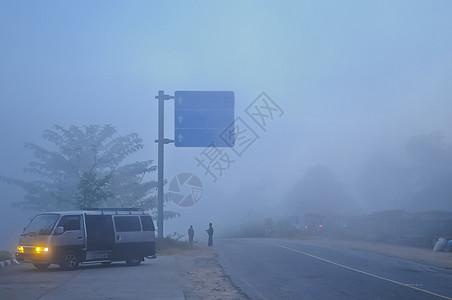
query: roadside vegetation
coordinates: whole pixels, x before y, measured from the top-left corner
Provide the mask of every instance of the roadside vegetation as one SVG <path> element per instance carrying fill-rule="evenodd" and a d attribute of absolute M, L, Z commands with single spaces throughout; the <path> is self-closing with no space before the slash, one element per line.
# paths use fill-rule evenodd
<path fill-rule="evenodd" d="M 194 248 L 190 246 L 187 241 L 182 240 L 183 236 L 183 235 L 180 234 L 175 232 L 174 233 L 166 236 L 167 237 L 161 238 L 156 238 L 156 249 L 157 255 L 172 255 L 179 254 L 182 252 L 187 251 L 192 249 Z"/>
<path fill-rule="evenodd" d="M 152 160 L 132 162 L 133 156 L 144 148 L 143 140 L 135 133 L 119 136 L 117 129 L 110 125 L 91 124 L 93 125 L 63 127 L 56 124 L 52 129 L 44 130 L 42 136 L 45 147 L 34 143 L 26 143 L 25 148 L 30 151 L 34 158 L 23 171 L 36 177 L 30 182 L 0 174 L 0 182 L 14 185 L 24 190 L 25 194 L 23 201 L 14 202 L 13 206 L 40 211 L 83 209 L 97 207 L 132 207 L 155 212 L 157 204 L 157 182 L 149 177 L 157 168 Z M 179 217 L 178 213 L 171 211 L 164 211 L 164 219 Z"/>

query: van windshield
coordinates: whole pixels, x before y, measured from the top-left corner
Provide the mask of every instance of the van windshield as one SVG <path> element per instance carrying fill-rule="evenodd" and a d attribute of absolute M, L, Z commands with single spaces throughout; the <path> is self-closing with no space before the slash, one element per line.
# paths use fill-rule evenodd
<path fill-rule="evenodd" d="M 40 214 L 35 217 L 27 227 L 24 232 L 23 235 L 50 235 L 54 226 L 60 216 L 57 214 Z"/>

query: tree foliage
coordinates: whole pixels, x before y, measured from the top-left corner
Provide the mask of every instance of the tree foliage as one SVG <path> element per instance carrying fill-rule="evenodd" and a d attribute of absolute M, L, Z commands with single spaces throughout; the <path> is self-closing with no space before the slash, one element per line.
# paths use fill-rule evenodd
<path fill-rule="evenodd" d="M 320 165 L 309 168 L 303 177 L 297 182 L 288 195 L 288 201 L 291 202 L 289 206 L 296 209 L 300 213 L 304 214 L 309 213 L 336 214 L 345 214 L 350 213 L 356 210 L 356 204 L 350 195 L 346 191 L 344 187 L 331 170 L 323 166 Z"/>
<path fill-rule="evenodd" d="M 357 181 L 359 191 L 362 199 L 361 200 L 366 210 L 371 211 L 378 211 L 399 209 L 403 207 L 407 200 L 408 192 L 412 184 L 411 182 L 412 174 L 405 162 L 385 153 L 378 153 L 370 158 L 370 159 L 364 166 Z"/>
<path fill-rule="evenodd" d="M 446 142 L 444 136 L 440 134 L 415 135 L 409 139 L 404 148 L 407 155 L 407 160 L 402 160 L 381 154 L 372 158 L 365 167 L 358 182 L 363 198 L 367 203 L 368 208 L 372 210 L 405 209 L 411 211 L 446 210 L 452 210 L 452 146 Z"/>
<path fill-rule="evenodd" d="M 50 149 L 45 148 L 29 142 L 24 146 L 33 153 L 35 160 L 29 163 L 25 171 L 39 179 L 28 181 L 0 176 L 0 180 L 21 187 L 26 193 L 23 201 L 14 204 L 21 207 L 40 210 L 81 208 L 86 207 L 134 207 L 149 210 L 155 209 L 157 205 L 156 193 L 157 189 L 157 182 L 153 180 L 147 180 L 146 175 L 156 170 L 151 160 L 126 163 L 126 159 L 143 148 L 143 141 L 134 133 L 119 137 L 115 128 L 110 125 L 103 125 L 71 126 L 67 129 L 57 125 L 53 129 L 44 131 L 42 137 L 54 146 Z M 167 216 L 173 217 L 178 215 L 167 211 Z"/>
<path fill-rule="evenodd" d="M 439 134 L 431 134 L 429 135 L 421 135 L 411 138 L 407 143 L 405 148 L 410 158 L 410 165 L 409 163 L 410 172 L 413 176 L 411 181 L 412 185 L 410 196 L 408 200 L 409 208 L 416 210 L 452 210 L 452 145 L 447 143 L 443 135 Z"/>

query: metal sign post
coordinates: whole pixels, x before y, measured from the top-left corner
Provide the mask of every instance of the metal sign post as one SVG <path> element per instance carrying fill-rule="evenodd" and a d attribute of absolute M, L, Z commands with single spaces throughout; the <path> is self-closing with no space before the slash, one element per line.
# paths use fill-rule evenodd
<path fill-rule="evenodd" d="M 164 144 L 168 144 L 174 142 L 174 140 L 164 138 L 164 101 L 167 100 L 174 99 L 174 97 L 169 95 L 165 95 L 163 91 L 159 91 L 157 96 L 154 97 L 159 100 L 158 107 L 158 140 L 154 140 L 158 145 L 158 203 L 157 208 L 158 218 L 157 222 L 158 232 L 158 237 L 163 239 L 163 209 L 164 205 L 163 200 L 163 192 L 164 170 Z"/>
<path fill-rule="evenodd" d="M 157 221 L 158 233 L 159 238 L 163 237 L 163 211 L 164 205 L 163 201 L 164 165 L 164 144 L 175 143 L 175 147 L 234 147 L 235 136 L 229 132 L 234 130 L 234 93 L 231 91 L 176 91 L 175 96 L 165 95 L 164 91 L 159 91 L 155 98 L 159 100 L 158 107 L 158 139 L 154 141 L 158 144 L 158 202 L 157 209 L 158 217 Z M 175 104 L 175 132 L 174 134 L 176 141 L 164 138 L 164 100 L 176 99 Z"/>

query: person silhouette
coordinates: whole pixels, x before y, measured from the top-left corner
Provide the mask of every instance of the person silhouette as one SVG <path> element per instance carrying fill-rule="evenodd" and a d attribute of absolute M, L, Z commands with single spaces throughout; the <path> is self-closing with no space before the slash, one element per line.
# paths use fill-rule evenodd
<path fill-rule="evenodd" d="M 188 228 L 189 244 L 191 246 L 193 246 L 193 242 L 194 232 L 193 225 L 190 225 L 189 230 Z"/>
<path fill-rule="evenodd" d="M 208 235 L 208 246 L 213 246 L 213 236 L 214 230 L 212 226 L 212 223 L 209 223 L 209 227 L 206 231 Z"/>

